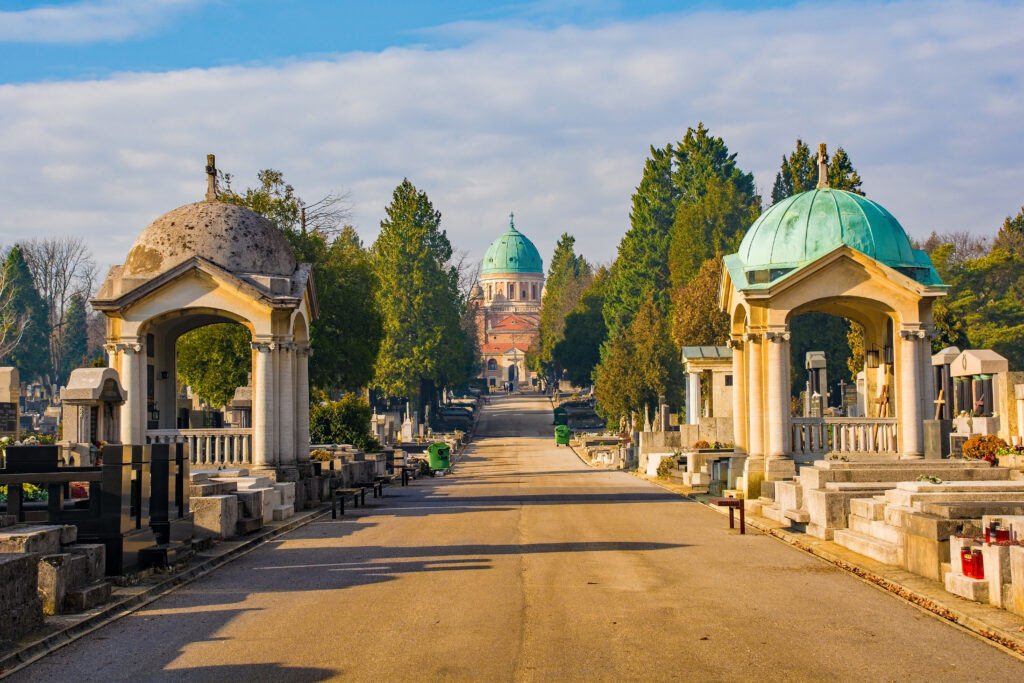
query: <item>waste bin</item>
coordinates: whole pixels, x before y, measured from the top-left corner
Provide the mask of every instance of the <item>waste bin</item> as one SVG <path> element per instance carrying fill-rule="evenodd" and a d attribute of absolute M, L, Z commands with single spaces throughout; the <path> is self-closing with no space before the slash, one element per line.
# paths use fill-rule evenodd
<path fill-rule="evenodd" d="M 428 448 L 428 458 L 430 469 L 436 471 L 450 469 L 450 446 L 445 443 L 438 442 L 431 444 Z"/>
<path fill-rule="evenodd" d="M 555 427 L 555 437 L 556 445 L 568 445 L 571 437 L 571 432 L 568 426 L 563 424 Z"/>
<path fill-rule="evenodd" d="M 567 411 L 565 407 L 560 406 L 554 409 L 554 425 L 567 425 Z"/>

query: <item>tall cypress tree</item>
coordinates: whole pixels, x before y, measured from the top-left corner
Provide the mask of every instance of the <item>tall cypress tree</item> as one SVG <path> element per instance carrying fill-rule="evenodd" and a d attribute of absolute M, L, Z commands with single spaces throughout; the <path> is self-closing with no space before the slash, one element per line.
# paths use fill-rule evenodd
<path fill-rule="evenodd" d="M 419 408 L 432 398 L 434 387 L 459 384 L 467 379 L 474 368 L 468 341 L 460 323 L 463 304 L 460 300 L 457 270 L 449 265 L 453 250 L 445 232 L 439 229 L 441 214 L 435 210 L 427 195 L 405 179 L 396 188 L 381 225 L 381 231 L 371 250 L 378 281 L 377 300 L 383 323 L 383 336 L 377 360 L 374 386 L 388 395 L 412 398 Z"/>
<path fill-rule="evenodd" d="M 554 372 L 556 377 L 561 374 L 554 357 L 554 349 L 564 336 L 566 317 L 575 307 L 590 278 L 590 269 L 584 258 L 574 252 L 575 240 L 573 236 L 563 233 L 559 239 L 551 260 L 546 280 L 540 313 L 539 330 L 539 360 L 543 366 Z"/>
<path fill-rule="evenodd" d="M 4 264 L 4 275 L 12 298 L 11 303 L 15 317 L 27 319 L 20 343 L 2 361 L 17 368 L 23 381 L 29 381 L 42 378 L 50 373 L 49 334 L 48 309 L 46 303 L 36 289 L 21 246 L 15 245 L 8 254 Z"/>
<path fill-rule="evenodd" d="M 81 366 L 88 356 L 86 296 L 83 292 L 78 292 L 72 295 L 67 311 L 65 324 L 61 341 L 63 346 L 62 361 L 63 365 L 58 380 L 61 385 L 66 381 L 71 371 Z"/>
<path fill-rule="evenodd" d="M 670 144 L 663 149 L 651 148 L 651 156 L 646 160 L 642 178 L 632 198 L 631 227 L 620 242 L 617 259 L 612 266 L 604 303 L 603 314 L 610 338 L 628 324 L 646 296 L 650 293 L 661 311 L 668 312 L 669 299 L 667 294 L 670 278 L 668 263 L 668 251 L 675 209 L 679 194 L 673 182 L 674 147 Z"/>

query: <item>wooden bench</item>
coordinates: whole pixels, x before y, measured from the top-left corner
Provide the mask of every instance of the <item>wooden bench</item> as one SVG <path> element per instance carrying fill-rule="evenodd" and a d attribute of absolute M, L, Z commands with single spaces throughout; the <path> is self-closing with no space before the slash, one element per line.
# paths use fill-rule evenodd
<path fill-rule="evenodd" d="M 739 509 L 740 524 L 740 534 L 745 534 L 745 508 L 743 499 L 726 497 L 711 497 L 708 502 L 720 507 L 727 507 L 729 510 L 729 520 L 730 528 L 735 528 L 734 515 L 734 510 Z"/>
<path fill-rule="evenodd" d="M 352 495 L 353 501 L 353 506 L 357 507 L 361 504 L 365 505 L 365 489 L 361 487 L 355 488 L 338 488 L 333 491 L 331 499 L 332 513 L 332 519 L 337 519 L 337 507 L 340 503 L 340 512 L 343 516 L 345 512 L 345 498 Z"/>

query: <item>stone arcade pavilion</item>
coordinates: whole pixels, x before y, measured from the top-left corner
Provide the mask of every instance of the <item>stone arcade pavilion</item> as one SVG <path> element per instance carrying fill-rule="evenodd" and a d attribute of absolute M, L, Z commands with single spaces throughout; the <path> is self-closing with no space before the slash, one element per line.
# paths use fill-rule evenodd
<path fill-rule="evenodd" d="M 309 466 L 309 416 L 308 389 L 309 325 L 318 311 L 310 264 L 297 264 L 291 247 L 274 224 L 248 209 L 216 199 L 214 158 L 210 155 L 207 168 L 208 186 L 205 200 L 174 209 L 153 221 L 136 239 L 123 265 L 112 267 L 92 305 L 106 316 L 108 365 L 117 370 L 128 396 L 121 413 L 120 435 L 122 443 L 133 444 L 185 439 L 191 444 L 195 462 L 248 464 L 255 471 L 290 479 Z M 183 333 L 212 323 L 236 323 L 245 326 L 251 334 L 251 366 L 253 389 L 251 429 L 201 430 L 178 429 L 175 344 Z"/>
<path fill-rule="evenodd" d="M 819 156 L 819 188 L 784 199 L 765 211 L 747 231 L 737 253 L 725 257 L 719 299 L 721 308 L 730 315 L 733 377 L 733 409 L 736 452 L 747 454 L 743 479 L 747 497 L 759 497 L 761 480 L 779 480 L 795 476 L 794 435 L 801 437 L 790 410 L 790 320 L 803 313 L 818 312 L 841 316 L 861 325 L 865 329 L 866 373 L 869 413 L 853 445 L 832 443 L 831 451 L 865 451 L 884 456 L 918 458 L 923 454 L 923 420 L 930 415 L 932 395 L 929 339 L 933 334 L 932 303 L 947 292 L 927 254 L 912 247 L 900 223 L 880 205 L 860 195 L 827 187 L 823 156 Z M 827 441 L 827 429 L 817 432 Z"/>

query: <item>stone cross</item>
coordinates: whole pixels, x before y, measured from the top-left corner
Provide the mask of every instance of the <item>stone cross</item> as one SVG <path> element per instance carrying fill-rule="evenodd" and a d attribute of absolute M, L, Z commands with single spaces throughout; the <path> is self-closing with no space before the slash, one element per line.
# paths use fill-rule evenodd
<path fill-rule="evenodd" d="M 817 188 L 828 188 L 829 186 L 827 175 L 827 162 L 826 143 L 820 143 L 817 162 L 818 162 L 818 179 Z"/>
<path fill-rule="evenodd" d="M 217 199 L 216 186 L 216 176 L 215 155 L 211 154 L 207 154 L 207 161 L 206 169 L 208 185 L 207 183 L 206 201 L 213 201 Z"/>
<path fill-rule="evenodd" d="M 510 212 L 510 228 L 514 228 L 514 212 Z"/>

